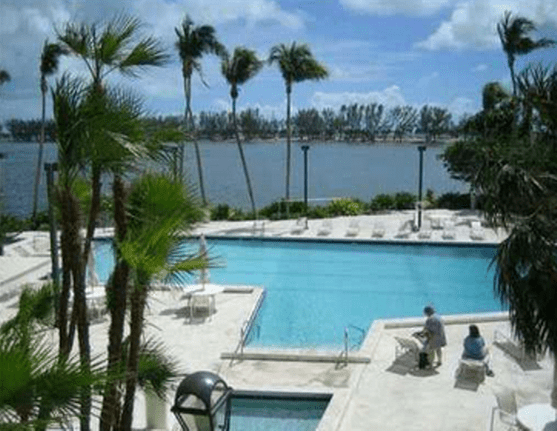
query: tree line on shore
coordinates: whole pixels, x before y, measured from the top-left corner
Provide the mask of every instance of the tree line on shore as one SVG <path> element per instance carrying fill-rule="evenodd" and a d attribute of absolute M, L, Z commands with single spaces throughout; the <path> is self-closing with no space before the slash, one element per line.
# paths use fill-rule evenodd
<path fill-rule="evenodd" d="M 319 110 L 315 108 L 301 109 L 292 116 L 292 136 L 300 140 L 337 141 L 372 143 L 379 141 L 400 141 L 417 136 L 428 142 L 435 142 L 443 134 L 457 136 L 460 128 L 452 121 L 452 116 L 447 108 L 425 105 L 419 109 L 409 105 L 387 108 L 380 103 L 356 104 L 343 105 L 337 110 L 330 108 Z M 286 137 L 286 125 L 283 119 L 269 118 L 261 114 L 259 108 L 248 108 L 239 112 L 237 121 L 239 132 L 245 141 L 281 139 Z M 214 112 L 201 111 L 193 116 L 194 125 L 198 139 L 216 141 L 235 139 L 232 113 L 228 111 Z M 17 142 L 38 142 L 41 132 L 41 120 L 31 120 L 11 119 L 5 123 L 10 139 Z M 144 118 L 147 129 L 154 133 L 167 129 L 180 129 L 184 123 L 184 116 L 160 116 Z M 45 142 L 55 142 L 56 132 L 54 121 L 50 120 L 45 122 Z"/>

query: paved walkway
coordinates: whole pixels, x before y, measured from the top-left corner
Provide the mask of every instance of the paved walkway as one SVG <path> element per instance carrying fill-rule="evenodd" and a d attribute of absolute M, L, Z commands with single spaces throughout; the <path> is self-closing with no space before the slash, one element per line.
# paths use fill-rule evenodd
<path fill-rule="evenodd" d="M 317 431 L 420 430 L 487 430 L 496 392 L 505 389 L 516 391 L 519 405 L 548 401 L 552 383 L 553 359 L 548 357 L 535 361 L 526 361 L 495 345 L 491 347 L 495 375 L 480 383 L 454 378 L 469 322 L 477 323 L 487 342 L 492 344 L 495 330 L 509 333 L 508 322 L 505 315 L 446 316 L 448 345 L 444 350 L 444 364 L 432 371 L 418 371 L 407 355 L 395 359 L 396 342 L 394 336 L 408 336 L 423 323 L 422 317 L 400 321 L 378 321 L 373 324 L 363 346 L 354 356 L 370 359 L 368 364 L 351 363 L 260 360 L 222 360 L 222 354 L 236 351 L 240 337 L 240 328 L 252 313 L 262 291 L 259 286 L 233 286 L 216 295 L 216 313 L 211 316 L 195 316 L 191 320 L 186 300 L 180 292 L 170 291 L 153 292 L 145 329 L 147 333 L 163 340 L 185 373 L 203 369 L 220 373 L 229 384 L 238 389 L 276 390 L 331 393 L 333 397 Z M 25 233 L 21 241 L 6 247 L 6 256 L 0 259 L 0 315 L 3 321 L 15 314 L 18 298 L 14 296 L 22 282 L 35 281 L 49 272 L 49 260 L 45 254 L 43 234 Z M 381 225 L 386 231 L 380 240 L 407 241 L 424 241 L 414 231 L 405 238 L 396 238 L 400 227 L 413 216 L 413 211 L 375 216 L 358 216 L 358 234 L 347 237 L 346 233 L 354 218 L 341 217 L 332 220 L 332 231 L 324 237 L 333 239 L 370 240 L 374 229 Z M 470 243 L 471 221 L 477 220 L 477 213 L 428 212 L 423 227 L 432 231 L 429 240 Z M 315 238 L 322 224 L 321 220 L 309 220 L 309 228 L 298 234 L 291 233 L 297 221 L 265 221 L 265 236 Z M 211 222 L 195 230 L 210 235 L 237 236 L 253 235 L 254 222 Z M 102 354 L 106 351 L 108 321 L 102 319 L 91 324 L 91 340 L 94 352 Z M 454 240 L 442 239 L 442 229 L 433 229 L 431 223 L 436 216 L 456 220 Z M 147 426 L 143 393 L 138 391 L 134 428 L 143 429 Z M 504 238 L 504 233 L 485 229 L 483 242 L 495 242 Z M 178 429 L 170 413 L 167 418 L 166 429 Z M 315 355 L 323 352 L 297 352 L 292 356 Z M 494 430 L 507 429 L 497 420 Z M 54 344 L 57 336 L 52 330 L 50 337 Z M 262 230 L 262 221 L 255 227 Z"/>

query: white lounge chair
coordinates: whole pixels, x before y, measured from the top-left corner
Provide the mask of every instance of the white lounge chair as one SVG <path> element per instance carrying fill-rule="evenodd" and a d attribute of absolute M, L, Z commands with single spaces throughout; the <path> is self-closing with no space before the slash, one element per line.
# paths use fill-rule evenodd
<path fill-rule="evenodd" d="M 430 224 L 432 229 L 436 229 L 438 230 L 443 229 L 444 226 L 443 222 L 443 218 L 438 216 L 429 216 Z"/>
<path fill-rule="evenodd" d="M 332 224 L 331 220 L 324 220 L 319 228 L 317 232 L 317 235 L 322 236 L 326 236 L 332 233 Z"/>
<path fill-rule="evenodd" d="M 470 233 L 469 235 L 472 240 L 484 240 L 485 238 L 485 231 L 481 225 L 482 224 L 478 221 L 472 221 L 471 224 Z"/>
<path fill-rule="evenodd" d="M 450 220 L 446 220 L 444 223 L 443 233 L 442 234 L 442 238 L 448 240 L 454 240 L 456 237 L 456 230 L 455 226 L 454 221 Z"/>
<path fill-rule="evenodd" d="M 371 236 L 374 238 L 382 238 L 385 234 L 385 228 L 383 223 L 381 222 L 377 222 L 375 223 L 374 223 Z"/>
<path fill-rule="evenodd" d="M 290 233 L 295 235 L 300 234 L 307 228 L 307 218 L 305 217 L 300 217 L 296 222 Z"/>
<path fill-rule="evenodd" d="M 408 238 L 411 233 L 412 233 L 412 220 L 408 220 L 401 224 L 397 233 L 395 236 L 397 238 Z"/>
<path fill-rule="evenodd" d="M 346 236 L 353 237 L 357 236 L 359 233 L 360 228 L 359 225 L 359 221 L 357 220 L 351 220 L 348 227 L 346 232 Z"/>
<path fill-rule="evenodd" d="M 417 235 L 419 239 L 430 239 L 432 234 L 431 230 L 426 228 L 427 229 L 420 229 L 420 230 Z"/>

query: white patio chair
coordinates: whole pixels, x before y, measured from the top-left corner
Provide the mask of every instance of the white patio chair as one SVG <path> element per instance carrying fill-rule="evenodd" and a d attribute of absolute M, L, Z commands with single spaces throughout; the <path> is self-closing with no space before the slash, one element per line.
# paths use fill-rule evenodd
<path fill-rule="evenodd" d="M 385 227 L 383 223 L 381 222 L 375 222 L 372 229 L 372 235 L 370 235 L 374 238 L 382 238 L 385 234 Z"/>
<path fill-rule="evenodd" d="M 455 226 L 454 221 L 450 220 L 446 220 L 443 225 L 444 225 L 443 229 L 442 238 L 448 240 L 452 240 L 456 239 L 456 230 Z"/>
<path fill-rule="evenodd" d="M 495 417 L 498 416 L 500 421 L 507 426 L 509 426 L 511 430 L 521 430 L 516 417 L 517 411 L 517 405 L 515 393 L 506 388 L 501 391 L 494 393 L 497 401 L 497 406 L 493 407 L 491 415 L 490 430 L 494 430 Z"/>
<path fill-rule="evenodd" d="M 332 230 L 332 224 L 331 220 L 324 220 L 319 228 L 317 232 L 317 235 L 322 236 L 326 236 L 331 234 Z"/>
<path fill-rule="evenodd" d="M 484 240 L 485 238 L 485 231 L 480 222 L 478 221 L 472 221 L 469 235 L 472 240 Z"/>
<path fill-rule="evenodd" d="M 351 220 L 348 227 L 346 232 L 346 236 L 353 237 L 357 236 L 359 233 L 360 228 L 358 220 Z"/>
<path fill-rule="evenodd" d="M 293 234 L 301 234 L 307 227 L 307 218 L 305 217 L 300 217 L 296 222 L 290 233 Z"/>

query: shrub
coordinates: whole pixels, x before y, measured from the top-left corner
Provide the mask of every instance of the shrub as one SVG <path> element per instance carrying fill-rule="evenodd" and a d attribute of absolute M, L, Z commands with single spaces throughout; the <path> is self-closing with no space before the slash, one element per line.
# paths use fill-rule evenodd
<path fill-rule="evenodd" d="M 395 202 L 393 196 L 386 194 L 380 194 L 375 196 L 371 202 L 370 207 L 372 211 L 378 211 L 394 209 L 395 207 Z"/>
<path fill-rule="evenodd" d="M 361 203 L 349 198 L 342 198 L 331 201 L 328 205 L 327 209 L 331 216 L 353 216 L 361 214 L 363 210 Z"/>
<path fill-rule="evenodd" d="M 408 209 L 413 209 L 416 201 L 416 196 L 410 193 L 406 192 L 399 192 L 395 194 L 394 201 L 395 209 L 399 210 Z"/>
<path fill-rule="evenodd" d="M 470 208 L 470 193 L 446 193 L 437 198 L 438 206 L 442 208 L 458 210 L 456 209 L 466 209 Z"/>
<path fill-rule="evenodd" d="M 308 217 L 316 219 L 321 218 L 326 218 L 330 216 L 330 215 L 329 211 L 327 207 L 319 206 L 313 206 L 315 207 L 310 207 L 308 210 Z"/>
<path fill-rule="evenodd" d="M 226 204 L 220 204 L 215 207 L 211 208 L 211 215 L 210 213 L 211 220 L 229 220 L 230 217 L 233 210 Z"/>

